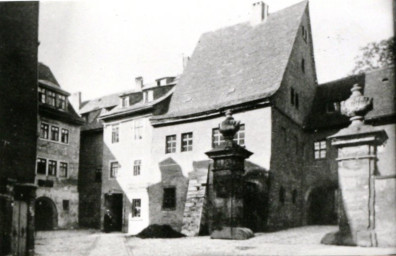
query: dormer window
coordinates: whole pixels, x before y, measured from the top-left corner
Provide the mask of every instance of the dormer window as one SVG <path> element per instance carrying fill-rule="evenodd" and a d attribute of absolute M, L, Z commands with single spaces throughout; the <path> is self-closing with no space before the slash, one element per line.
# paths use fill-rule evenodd
<path fill-rule="evenodd" d="M 48 104 L 49 105 L 58 109 L 66 110 L 67 108 L 67 97 L 64 95 L 51 90 L 45 88 L 39 87 L 38 90 L 38 99 L 40 103 Z"/>
<path fill-rule="evenodd" d="M 49 91 L 47 91 L 47 104 L 48 104 L 55 107 L 56 96 L 55 92 Z"/>
<path fill-rule="evenodd" d="M 149 102 L 153 101 L 154 98 L 153 91 L 154 90 L 151 90 L 143 92 L 143 101 L 145 102 Z"/>
<path fill-rule="evenodd" d="M 127 96 L 125 97 L 123 97 L 122 100 L 122 106 L 125 107 L 129 106 L 129 97 Z"/>
<path fill-rule="evenodd" d="M 56 106 L 57 108 L 65 110 L 66 108 L 66 97 L 63 95 L 58 94 L 57 97 L 57 106 Z"/>
<path fill-rule="evenodd" d="M 44 103 L 46 103 L 46 90 L 43 88 L 39 87 L 38 89 L 39 95 L 39 102 Z"/>

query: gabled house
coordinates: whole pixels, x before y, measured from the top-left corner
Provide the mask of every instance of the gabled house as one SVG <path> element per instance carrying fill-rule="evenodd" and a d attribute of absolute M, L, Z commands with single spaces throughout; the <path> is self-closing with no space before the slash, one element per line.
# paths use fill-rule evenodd
<path fill-rule="evenodd" d="M 187 190 L 187 185 L 173 180 L 163 182 L 161 175 L 166 172 L 186 179 L 193 170 L 193 162 L 208 160 L 205 153 L 222 140 L 217 128 L 224 117 L 224 112 L 229 109 L 233 111 L 235 119 L 241 121 L 242 126 L 235 140 L 254 154 L 248 160 L 260 169 L 270 171 L 271 186 L 264 189 L 270 201 L 265 205 L 260 205 L 260 210 L 255 209 L 257 205 L 247 211 L 258 212 L 257 221 L 246 225 L 253 226 L 258 230 L 299 225 L 303 223 L 302 212 L 304 211 L 302 181 L 304 136 L 303 130 L 307 124 L 317 87 L 309 13 L 307 0 L 273 13 L 268 13 L 268 6 L 261 2 L 253 5 L 251 21 L 239 24 L 203 34 L 175 90 L 167 114 L 150 118 L 154 127 L 152 151 L 156 176 L 151 181 L 162 184 L 163 188 L 162 202 L 156 199 L 156 204 L 149 208 L 154 223 L 171 224 L 177 231 L 182 228 Z M 175 207 L 168 209 L 163 207 L 169 188 L 173 189 L 173 199 Z M 292 194 L 292 203 L 285 203 Z"/>
<path fill-rule="evenodd" d="M 79 166 L 80 136 L 80 128 L 83 122 L 71 105 L 68 100 L 69 93 L 62 89 L 49 68 L 45 65 L 39 62 L 38 69 L 38 125 L 37 156 L 35 183 L 38 186 L 37 191 L 37 198 L 35 204 L 35 220 L 36 230 L 48 230 L 60 228 L 74 228 L 78 226 L 78 204 L 79 199 L 77 185 Z"/>
<path fill-rule="evenodd" d="M 144 84 L 142 77 L 137 77 L 136 82 L 136 90 L 129 91 L 119 94 L 119 104 L 109 112 L 104 112 L 98 117 L 103 124 L 103 149 L 101 201 L 101 214 L 102 226 L 105 230 L 120 231 L 136 234 L 149 225 L 149 206 L 150 188 L 152 176 L 153 165 L 151 150 L 153 129 L 148 118 L 166 113 L 177 81 L 175 77 L 164 77 L 156 80 L 154 84 Z M 108 210 L 111 217 L 111 223 L 104 222 L 104 215 Z"/>

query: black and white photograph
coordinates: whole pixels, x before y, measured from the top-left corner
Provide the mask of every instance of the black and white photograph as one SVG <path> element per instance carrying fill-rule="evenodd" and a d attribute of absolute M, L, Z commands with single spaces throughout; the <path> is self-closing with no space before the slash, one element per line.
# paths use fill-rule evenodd
<path fill-rule="evenodd" d="M 396 255 L 396 120 L 394 16 L 396 2 L 392 0 L 134 0 L 44 0 L 40 1 L 0 1 L 0 256 L 152 256 L 370 255 Z"/>

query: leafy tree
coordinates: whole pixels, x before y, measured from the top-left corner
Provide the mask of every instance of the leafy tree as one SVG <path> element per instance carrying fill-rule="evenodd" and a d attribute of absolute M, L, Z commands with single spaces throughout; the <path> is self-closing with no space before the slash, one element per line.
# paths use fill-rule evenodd
<path fill-rule="evenodd" d="M 378 42 L 372 42 L 368 44 L 364 47 L 360 49 L 360 54 L 355 57 L 355 66 L 353 70 L 352 69 L 352 74 L 356 74 L 363 73 L 367 71 L 387 66 L 394 64 L 395 50 L 394 41 L 394 37 L 389 38 L 389 39 Z"/>

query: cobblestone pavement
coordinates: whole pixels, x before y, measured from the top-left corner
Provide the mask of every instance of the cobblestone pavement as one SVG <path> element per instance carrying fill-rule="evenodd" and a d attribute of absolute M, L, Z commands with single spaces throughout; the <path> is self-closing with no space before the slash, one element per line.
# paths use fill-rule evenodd
<path fill-rule="evenodd" d="M 36 256 L 58 256 L 62 255 L 85 256 L 127 256 L 170 255 L 175 256 L 216 255 L 387 255 L 396 254 L 396 248 L 370 248 L 322 245 L 320 241 L 324 234 L 335 231 L 338 228 L 334 226 L 308 226 L 306 227 L 295 228 L 277 232 L 267 233 L 257 233 L 255 237 L 251 239 L 242 241 L 220 240 L 212 240 L 209 236 L 199 237 L 192 237 L 172 239 L 142 239 L 134 237 L 128 237 L 124 234 L 118 233 L 107 234 L 88 230 L 62 231 L 38 232 L 36 239 Z"/>

